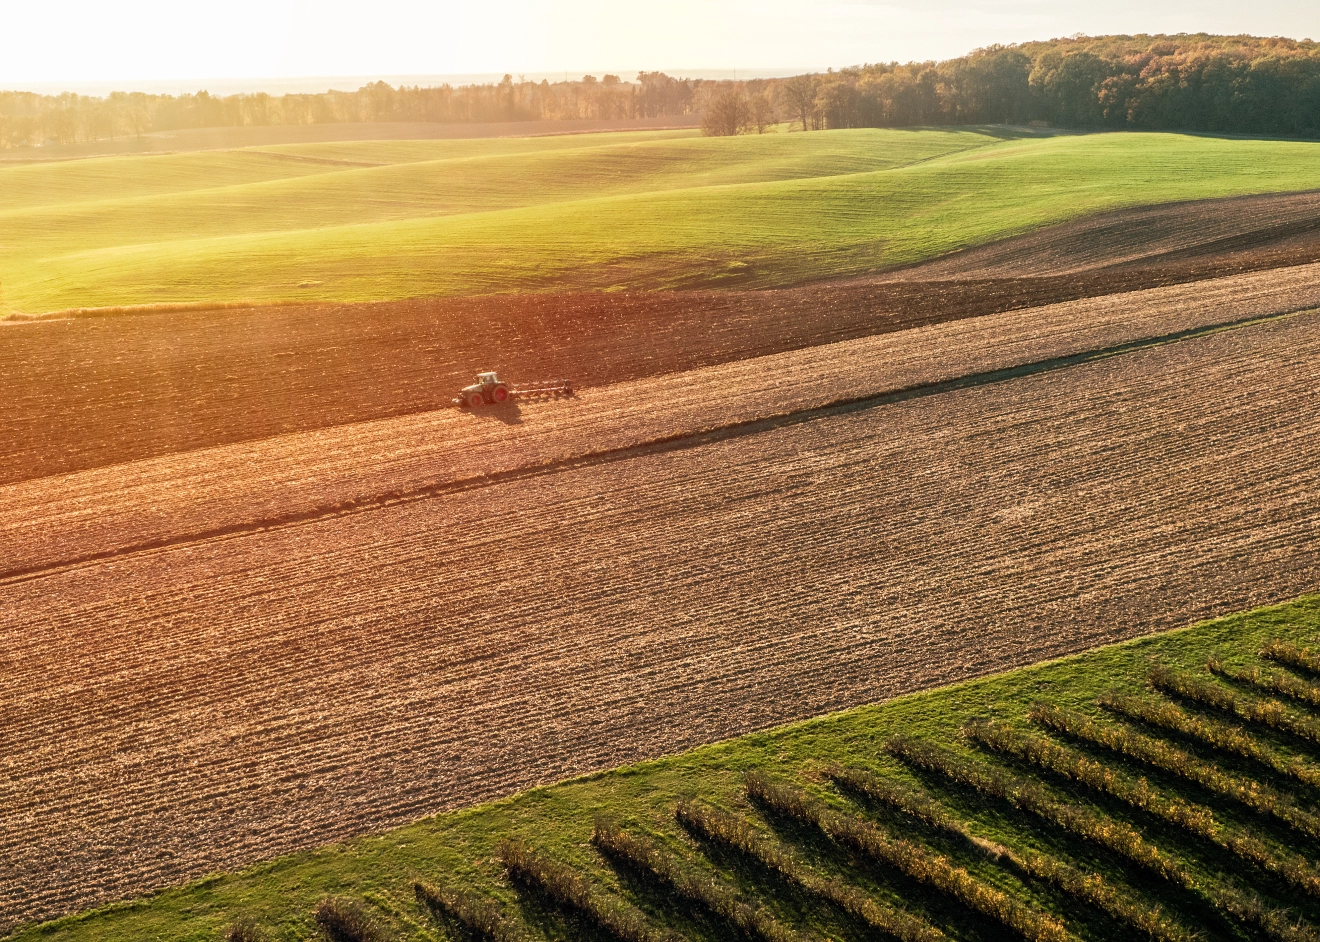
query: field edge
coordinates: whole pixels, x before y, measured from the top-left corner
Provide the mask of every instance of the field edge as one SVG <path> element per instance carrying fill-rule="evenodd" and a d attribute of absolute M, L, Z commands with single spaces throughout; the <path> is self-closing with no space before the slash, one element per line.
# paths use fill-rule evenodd
<path fill-rule="evenodd" d="M 475 884 L 488 892 L 493 859 L 473 861 L 472 837 L 486 836 L 486 857 L 500 835 L 533 832 L 570 858 L 588 853 L 581 821 L 570 822 L 567 841 L 563 825 L 545 819 L 565 814 L 588 821 L 610 803 L 591 805 L 583 798 L 603 799 L 619 792 L 653 796 L 663 792 L 662 804 L 684 796 L 710 799 L 709 784 L 657 781 L 683 775 L 740 781 L 742 772 L 774 761 L 803 770 L 822 767 L 819 740 L 842 739 L 845 752 L 869 732 L 873 734 L 897 713 L 927 714 L 916 726 L 958 726 L 967 716 L 965 704 L 1021 701 L 1024 689 L 1054 685 L 1056 674 L 1076 682 L 1083 675 L 1080 701 L 1096 694 L 1096 675 L 1118 683 L 1115 666 L 1148 660 L 1155 653 L 1184 666 L 1196 666 L 1226 643 L 1228 633 L 1239 628 L 1254 636 L 1314 641 L 1320 629 L 1320 591 L 1023 666 L 770 727 L 684 751 L 535 786 L 498 799 L 436 813 L 395 828 L 276 857 L 240 870 L 216 872 L 148 895 L 115 902 L 41 922 L 14 927 L 2 940 L 162 938 L 200 940 L 217 938 L 235 914 L 287 910 L 275 939 L 303 938 L 296 926 L 311 928 L 310 911 L 287 914 L 290 890 L 312 891 L 313 898 L 336 892 L 357 893 L 391 916 L 403 915 L 371 885 L 372 866 L 387 862 L 391 850 L 422 844 L 429 837 L 441 846 L 454 836 L 463 849 L 434 846 L 425 860 L 391 861 L 389 880 L 428 878 L 447 868 L 449 883 Z M 790 758 L 806 745 L 812 756 Z M 928 714 L 946 707 L 942 721 Z"/>

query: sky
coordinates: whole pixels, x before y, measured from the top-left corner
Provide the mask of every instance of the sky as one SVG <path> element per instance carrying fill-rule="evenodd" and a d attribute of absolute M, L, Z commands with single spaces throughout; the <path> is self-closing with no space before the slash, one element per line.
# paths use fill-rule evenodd
<path fill-rule="evenodd" d="M 1320 38 L 1319 0 L 806 0 L 668 0 L 646 3 L 623 0 L 372 0 L 227 0 L 220 4 L 174 0 L 0 0 L 6 42 L 0 56 L 0 88 L 67 89 L 92 93 L 99 89 L 194 90 L 200 80 L 229 79 L 238 90 L 255 89 L 265 80 L 294 77 L 490 76 L 505 73 L 532 76 L 617 73 L 629 79 L 640 69 L 692 75 L 734 69 L 744 76 L 783 74 L 880 61 L 951 58 L 981 46 L 1087 33 L 1210 32 Z"/>

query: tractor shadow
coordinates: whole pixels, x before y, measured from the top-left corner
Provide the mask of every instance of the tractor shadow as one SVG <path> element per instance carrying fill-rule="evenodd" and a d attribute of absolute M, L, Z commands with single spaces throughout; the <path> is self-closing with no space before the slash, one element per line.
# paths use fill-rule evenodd
<path fill-rule="evenodd" d="M 518 402 L 514 399 L 510 399 L 501 404 L 486 404 L 480 407 L 468 410 L 473 418 L 480 420 L 495 421 L 508 425 L 515 425 L 522 424 L 523 418 Z"/>

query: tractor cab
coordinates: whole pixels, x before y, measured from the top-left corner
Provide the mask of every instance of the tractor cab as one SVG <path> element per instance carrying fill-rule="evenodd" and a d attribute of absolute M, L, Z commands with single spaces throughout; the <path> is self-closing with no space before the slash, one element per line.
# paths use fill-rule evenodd
<path fill-rule="evenodd" d="M 509 397 L 509 387 L 499 379 L 496 372 L 478 373 L 474 384 L 463 388 L 459 398 L 454 401 L 458 404 L 474 408 L 486 404 L 505 402 Z"/>

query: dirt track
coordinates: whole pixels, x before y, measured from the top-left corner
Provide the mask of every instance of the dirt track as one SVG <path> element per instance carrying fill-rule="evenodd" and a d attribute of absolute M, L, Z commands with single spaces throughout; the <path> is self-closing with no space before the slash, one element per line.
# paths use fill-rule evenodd
<path fill-rule="evenodd" d="M 1219 324 L 1320 307 L 1320 264 L 1204 282 L 1192 297 L 1181 287 L 1154 289 L 924 327 L 584 391 L 574 399 L 471 412 L 452 409 L 243 443 L 0 487 L 0 583 L 15 575 L 115 553 L 400 499 L 525 468 L 545 468 L 578 459 L 858 399 L 1046 361 Z"/>
<path fill-rule="evenodd" d="M 0 734 L 11 774 L 0 788 L 0 910 L 7 921 L 57 913 L 549 780 L 1313 590 L 1320 572 L 1320 420 L 1313 360 L 1320 319 L 1304 314 L 1015 380 L 915 398 L 678 451 L 525 479 L 361 514 L 105 563 L 0 589 L 0 660 L 8 677 Z"/>
<path fill-rule="evenodd" d="M 930 324 L 1071 300 L 1320 261 L 1320 235 L 1307 227 L 1319 196 L 1308 194 L 1189 204 L 1101 217 L 1109 222 L 1094 231 L 1080 223 L 1002 243 L 978 261 L 959 256 L 900 273 L 905 282 L 825 284 L 784 291 L 508 296 L 0 324 L 0 401 L 6 402 L 6 421 L 0 428 L 0 484 L 305 430 L 418 413 L 439 407 L 480 368 L 497 365 L 517 377 L 570 375 L 583 386 L 606 385 Z M 1129 218 L 1155 232 L 1160 252 L 1136 264 L 1124 226 Z M 1060 275 L 1070 264 L 1054 251 L 1054 239 L 1106 267 Z"/>

